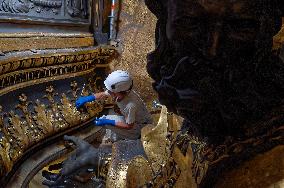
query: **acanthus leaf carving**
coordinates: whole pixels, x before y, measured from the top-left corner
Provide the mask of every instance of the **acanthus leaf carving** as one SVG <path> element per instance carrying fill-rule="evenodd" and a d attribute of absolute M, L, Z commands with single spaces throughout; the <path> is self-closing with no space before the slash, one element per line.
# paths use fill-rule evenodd
<path fill-rule="evenodd" d="M 10 171 L 12 168 L 12 162 L 10 156 L 10 151 L 11 145 L 9 141 L 10 134 L 9 133 L 7 129 L 4 124 L 4 116 L 8 115 L 7 114 L 2 112 L 2 106 L 0 106 L 0 131 L 4 133 L 4 135 L 1 135 L 0 140 L 0 153 L 1 159 L 3 162 L 4 163 L 0 166 L 4 166 L 4 167 L 6 171 Z M 1 174 L 2 176 L 4 169 L 1 168 L 0 172 L 0 176 Z"/>
<path fill-rule="evenodd" d="M 47 94 L 42 98 L 47 98 L 49 102 L 49 104 L 48 109 L 49 107 L 48 113 L 52 114 L 51 116 L 51 120 L 54 124 L 54 128 L 56 131 L 68 126 L 66 121 L 60 116 L 59 109 L 59 105 L 55 102 L 54 97 L 58 95 L 58 93 L 55 93 L 54 87 L 51 85 L 46 87 L 46 92 Z"/>
<path fill-rule="evenodd" d="M 28 131 L 29 132 L 31 137 L 30 138 L 32 142 L 38 141 L 41 138 L 42 134 L 41 132 L 35 124 L 35 122 L 34 122 L 31 114 L 29 109 L 28 109 L 30 104 L 31 106 L 33 102 L 27 101 L 27 97 L 25 94 L 21 94 L 19 97 L 19 104 L 15 107 L 22 111 L 24 115 L 24 119 L 25 119 L 22 123 L 24 127 L 27 127 Z"/>
<path fill-rule="evenodd" d="M 78 85 L 76 81 L 72 81 L 74 82 L 71 82 L 70 87 L 71 85 L 71 91 L 66 92 L 68 93 L 72 93 L 72 96 L 75 98 L 77 98 L 77 93 L 79 90 Z"/>
<path fill-rule="evenodd" d="M 44 104 L 40 104 L 40 101 L 38 100 L 36 100 L 36 106 L 33 108 L 35 108 L 36 116 L 33 117 L 38 127 L 40 127 L 42 130 L 44 135 L 48 135 L 53 132 L 55 131 L 54 125 L 52 123 L 52 113 L 49 111 L 45 111 L 46 108 Z"/>
<path fill-rule="evenodd" d="M 12 168 L 12 164 L 13 164 L 11 159 L 10 154 L 11 145 L 7 138 L 3 136 L 0 140 L 0 153 L 1 159 L 3 162 L 3 166 L 4 166 L 6 171 L 10 171 Z M 1 170 L 0 175 L 2 175 L 2 171 Z"/>
<path fill-rule="evenodd" d="M 81 118 L 80 113 L 75 107 L 69 100 L 65 94 L 62 94 L 62 98 L 61 100 L 62 106 L 61 106 L 62 108 L 60 109 L 66 122 L 70 125 L 72 126 L 75 125 L 79 125 L 77 124 L 81 123 Z"/>
<path fill-rule="evenodd" d="M 13 147 L 19 148 L 19 151 L 26 149 L 31 141 L 29 138 L 30 138 L 28 127 L 24 126 L 23 125 L 19 116 L 12 111 L 9 114 L 9 125 L 10 125 L 8 129 L 10 134 L 12 137 L 11 139 L 15 141 L 15 146 Z M 12 156 L 15 161 L 19 152 L 17 152 L 17 154 L 13 156 Z"/>

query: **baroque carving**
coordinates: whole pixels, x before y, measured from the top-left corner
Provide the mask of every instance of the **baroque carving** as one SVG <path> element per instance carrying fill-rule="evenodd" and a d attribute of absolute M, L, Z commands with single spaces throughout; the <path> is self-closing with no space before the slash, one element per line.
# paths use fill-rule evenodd
<path fill-rule="evenodd" d="M 38 99 L 34 102 L 29 101 L 27 96 L 24 94 L 19 95 L 19 104 L 15 106 L 15 110 L 8 113 L 0 112 L 0 127 L 1 131 L 0 146 L 0 166 L 2 166 L 0 175 L 2 176 L 11 171 L 13 166 L 23 155 L 31 147 L 51 135 L 54 135 L 62 131 L 79 125 L 85 122 L 91 118 L 98 115 L 103 109 L 104 104 L 111 101 L 92 102 L 91 104 L 86 104 L 87 111 L 78 111 L 74 104 L 75 98 L 68 98 L 64 92 L 61 96 L 61 99 L 59 103 L 55 101 L 54 97 L 58 95 L 55 91 L 52 85 L 51 85 L 46 88 L 46 94 L 43 98 L 48 98 L 48 104 L 42 103 L 40 99 Z M 71 84 L 71 89 L 68 93 L 74 93 L 73 97 L 77 97 L 78 88 L 73 86 L 78 84 L 74 81 Z M 97 82 L 92 84 L 97 86 Z M 93 91 L 87 91 L 92 93 Z"/>
<path fill-rule="evenodd" d="M 23 1 L 19 0 L 1 0 L 0 3 L 0 11 L 14 13 L 28 13 L 30 9 L 30 3 L 26 0 Z"/>
<path fill-rule="evenodd" d="M 36 83 L 46 82 L 50 80 L 61 79 L 76 75 L 80 75 L 85 74 L 92 71 L 95 67 L 100 65 L 107 66 L 108 60 L 112 57 L 114 53 L 114 49 L 103 49 L 101 48 L 96 50 L 82 54 L 73 54 L 67 55 L 56 54 L 47 56 L 39 57 L 23 58 L 23 59 L 8 61 L 10 60 L 0 62 L 0 95 L 21 87 L 29 85 Z"/>
<path fill-rule="evenodd" d="M 57 0 L 56 1 L 50 0 L 32 0 L 30 1 L 34 4 L 31 7 L 31 9 L 34 8 L 34 5 L 38 7 L 37 8 L 36 12 L 39 13 L 43 10 L 44 10 L 44 9 L 48 11 L 50 9 L 51 9 L 53 13 L 58 14 L 61 6 L 62 6 L 62 1 L 60 0 L 59 1 Z"/>
<path fill-rule="evenodd" d="M 68 14 L 72 17 L 80 17 L 82 16 L 83 18 L 87 18 L 88 14 L 88 0 L 68 0 L 67 3 L 67 10 Z"/>
<path fill-rule="evenodd" d="M 67 78 L 70 74 L 75 73 L 79 73 L 75 75 L 80 75 L 80 73 L 84 73 L 84 71 L 91 70 L 89 69 L 94 68 L 91 61 L 87 61 L 89 62 L 83 62 L 76 64 L 69 64 L 61 66 L 34 69 L 21 71 L 14 72 L 0 76 L 0 88 L 3 88 L 0 92 L 0 93 L 4 93 L 18 88 L 17 84 L 23 83 L 27 86 L 29 81 L 31 81 L 36 80 L 33 82 L 29 84 L 35 84 L 33 83 L 39 82 L 39 83 L 46 80 L 41 80 L 44 79 L 48 78 L 51 80 L 55 80 L 57 76 L 58 77 L 62 79 Z M 6 89 L 8 90 L 3 89 L 9 86 L 13 89 Z"/>
<path fill-rule="evenodd" d="M 49 10 L 50 9 L 56 14 L 57 14 L 59 10 L 57 9 L 60 8 L 62 5 L 62 1 L 37 0 L 33 0 L 27 1 L 28 0 L 23 1 L 15 0 L 1 0 L 0 3 L 0 11 L 14 13 L 27 13 L 36 6 L 39 8 L 36 10 L 39 14 L 43 9 Z"/>
<path fill-rule="evenodd" d="M 40 22 L 57 23 L 67 23 L 71 24 L 73 23 L 78 24 L 87 25 L 91 24 L 89 19 L 89 8 L 90 0 L 67 0 L 66 2 L 61 0 L 0 0 L 0 12 L 4 14 L 1 15 L 1 19 L 10 20 L 8 21 L 16 22 L 20 20 L 24 20 L 30 22 L 34 21 L 38 23 Z"/>
<path fill-rule="evenodd" d="M 40 0 L 32 0 L 31 3 L 32 1 L 35 5 L 51 8 L 58 8 L 62 6 L 62 1 L 60 0 L 61 1 L 56 1 Z"/>
<path fill-rule="evenodd" d="M 65 136 L 64 139 L 71 141 L 77 146 L 75 151 L 64 161 L 59 174 L 54 174 L 50 176 L 46 173 L 43 184 L 51 187 L 54 186 L 66 186 L 70 184 L 70 182 L 78 182 L 78 178 L 71 178 L 75 175 L 84 177 L 80 172 L 87 167 L 92 169 L 98 172 L 95 174 L 85 175 L 87 177 L 91 176 L 93 178 L 89 178 L 89 183 L 93 185 L 96 182 L 101 184 L 101 186 L 106 185 L 106 187 L 123 187 L 132 185 L 135 187 L 141 186 L 151 179 L 154 174 L 160 174 L 160 170 L 168 163 L 167 159 L 169 155 L 169 138 L 168 140 L 169 123 L 173 118 L 172 114 L 168 114 L 166 108 L 163 106 L 161 112 L 157 126 L 149 125 L 143 128 L 141 141 L 139 140 L 123 140 L 116 142 L 112 145 L 112 148 L 107 145 L 97 148 L 76 137 Z M 177 124 L 170 123 L 173 128 L 179 129 Z M 97 180 L 94 182 L 90 180 L 91 179 Z M 39 164 L 41 166 L 47 164 Z M 163 171 L 164 175 L 167 172 Z M 175 133 L 171 135 L 177 135 Z M 167 174 L 171 174 L 168 171 Z M 76 183 L 72 185 L 78 185 Z"/>
<path fill-rule="evenodd" d="M 195 188 L 204 184 L 204 180 L 212 168 L 220 168 L 219 163 L 225 160 L 229 161 L 245 154 L 249 156 L 261 149 L 263 140 L 267 142 L 268 145 L 274 142 L 283 142 L 283 138 L 281 138 L 281 131 L 284 127 L 274 127 L 269 134 L 265 133 L 251 139 L 246 139 L 235 141 L 228 137 L 222 145 L 216 146 L 209 145 L 203 140 L 190 134 L 190 130 L 186 129 L 181 129 L 181 121 L 177 119 L 178 117 L 170 113 L 169 114 L 164 106 L 161 111 L 159 120 L 157 126 L 147 125 L 142 131 L 142 137 L 143 147 L 147 157 L 141 156 L 141 151 L 133 152 L 138 148 L 137 145 L 140 141 L 125 141 L 114 143 L 112 150 L 112 156 L 109 147 L 107 157 L 108 158 L 104 158 L 105 152 L 101 151 L 90 146 L 83 148 L 79 146 L 76 150 L 74 155 L 67 159 L 69 165 L 62 165 L 63 172 L 56 176 L 61 178 L 54 181 L 44 181 L 48 186 L 61 185 L 65 185 L 63 181 L 70 178 L 75 170 L 73 167 L 82 170 L 82 166 L 89 164 L 91 168 L 98 170 L 98 174 L 91 174 L 92 179 L 94 179 L 102 185 L 106 182 L 106 186 L 113 187 L 119 186 L 148 187 L 190 187 Z M 225 165 L 221 168 L 232 168 L 234 167 Z M 129 148 L 135 148 L 134 151 L 129 152 Z M 86 153 L 92 153 L 95 154 L 91 157 Z M 99 156 L 100 151 L 102 156 Z M 272 121 L 279 121 L 275 119 Z M 271 124 L 271 122 L 266 123 Z"/>

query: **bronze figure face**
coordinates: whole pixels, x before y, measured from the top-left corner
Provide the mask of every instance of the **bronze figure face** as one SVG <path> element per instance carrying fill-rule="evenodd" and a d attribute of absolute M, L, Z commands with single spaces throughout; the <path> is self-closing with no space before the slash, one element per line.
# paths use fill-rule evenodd
<path fill-rule="evenodd" d="M 281 29 L 281 12 L 276 0 L 168 0 L 167 2 L 160 0 L 155 13 L 158 17 L 157 28 L 157 49 L 148 56 L 148 72 L 155 81 L 154 86 L 159 95 L 159 100 L 172 111 L 182 116 L 204 136 L 215 139 L 219 139 L 223 136 L 239 136 L 243 134 L 243 128 L 247 122 L 252 122 L 261 118 L 272 108 L 280 104 L 284 94 L 283 82 L 284 78 L 284 64 L 280 59 L 272 54 L 272 37 Z M 155 9 L 154 5 L 150 8 Z M 151 2 L 146 1 L 149 5 Z"/>
<path fill-rule="evenodd" d="M 265 5 L 264 1 L 256 0 L 185 0 L 183 1 L 169 0 L 168 6 L 167 33 L 168 40 L 174 45 L 177 54 L 181 51 L 186 51 L 186 54 L 198 54 L 198 56 L 210 61 L 212 63 L 217 63 L 226 64 L 233 60 L 235 62 L 241 59 L 249 59 L 253 57 L 260 48 L 271 49 L 273 35 L 279 30 L 279 20 L 275 20 L 273 16 L 274 13 L 270 12 L 273 5 Z M 265 32 L 265 36 L 262 36 L 263 32 Z M 263 46 L 264 41 L 267 45 Z"/>
<path fill-rule="evenodd" d="M 192 149 L 193 161 L 192 173 L 199 187 L 212 187 L 216 179 L 222 179 L 222 173 L 238 165 L 247 158 L 271 149 L 277 145 L 281 144 L 277 138 L 281 139 L 284 114 L 284 64 L 280 58 L 272 52 L 272 38 L 280 29 L 284 0 L 278 0 L 149 0 L 145 0 L 146 5 L 158 17 L 156 32 L 156 49 L 147 56 L 148 60 L 147 67 L 148 72 L 155 81 L 153 85 L 159 96 L 160 102 L 168 107 L 172 111 L 184 118 L 183 125 L 176 139 L 175 144 L 185 156 L 189 156 L 188 148 Z M 198 144 L 194 140 L 201 140 L 206 146 L 202 149 L 198 149 Z M 257 137 L 261 140 L 250 145 Z M 232 146 L 238 146 L 238 150 L 232 149 Z M 239 143 L 245 143 L 240 147 Z M 200 174 L 204 175 L 201 179 Z"/>

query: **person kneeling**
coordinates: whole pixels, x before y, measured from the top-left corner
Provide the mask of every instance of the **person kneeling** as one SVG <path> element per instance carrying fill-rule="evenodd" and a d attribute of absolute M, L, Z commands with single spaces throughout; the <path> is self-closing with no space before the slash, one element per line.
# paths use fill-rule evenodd
<path fill-rule="evenodd" d="M 114 115 L 109 115 L 98 118 L 94 121 L 95 125 L 100 126 L 105 126 L 109 129 L 116 133 L 118 139 L 128 139 L 133 140 L 141 138 L 141 129 L 146 125 L 152 123 L 152 118 L 143 101 L 139 95 L 132 89 L 133 85 L 133 80 L 128 72 L 121 70 L 117 70 L 108 75 L 104 82 L 105 88 L 106 86 L 106 91 L 97 93 L 91 95 L 78 98 L 75 104 L 77 108 L 82 107 L 85 103 L 94 101 L 95 100 L 101 100 L 109 96 L 111 96 L 116 103 L 119 109 L 122 116 Z"/>

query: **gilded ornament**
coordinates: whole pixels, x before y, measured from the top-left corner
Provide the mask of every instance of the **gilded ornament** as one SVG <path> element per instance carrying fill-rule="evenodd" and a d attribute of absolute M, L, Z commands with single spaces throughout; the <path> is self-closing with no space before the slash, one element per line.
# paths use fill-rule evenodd
<path fill-rule="evenodd" d="M 144 149 L 150 161 L 154 172 L 156 173 L 160 170 L 162 165 L 165 165 L 166 161 L 169 156 L 169 140 L 167 139 L 168 127 L 168 118 L 167 109 L 164 105 L 161 110 L 160 117 L 157 126 L 153 128 L 148 132 L 146 132 L 146 129 L 142 130 L 141 136 L 142 138 Z"/>
<path fill-rule="evenodd" d="M 15 113 L 17 111 L 11 111 L 6 117 L 2 111 L 2 107 L 0 105 L 0 127 L 3 135 L 0 142 L 0 165 L 5 167 L 4 173 L 8 173 L 16 162 L 22 157 L 29 148 L 51 135 L 54 135 L 65 129 L 77 126 L 85 122 L 91 118 L 93 114 L 97 114 L 104 109 L 104 103 L 86 105 L 87 112 L 79 112 L 74 105 L 74 99 L 78 95 L 75 93 L 79 90 L 77 82 L 73 81 L 70 85 L 73 95 L 73 99 L 68 98 L 65 93 L 61 94 L 60 104 L 55 101 L 54 97 L 58 95 L 52 85 L 46 86 L 46 95 L 44 96 L 48 101 L 47 105 L 41 103 L 39 99 L 35 100 L 35 103 L 30 102 L 24 93 L 19 96 L 19 104 L 14 108 L 20 110 L 23 115 L 22 117 Z M 4 118 L 8 118 L 8 125 L 5 125 Z M 93 87 L 97 87 L 96 83 L 94 83 Z M 88 111 L 93 113 L 87 113 Z"/>
<path fill-rule="evenodd" d="M 8 129 L 10 134 L 12 137 L 14 142 L 17 142 L 12 144 L 14 145 L 12 146 L 19 146 L 19 148 L 24 149 L 28 148 L 29 143 L 31 142 L 30 138 L 31 138 L 29 134 L 28 127 L 23 126 L 23 124 L 21 121 L 20 117 L 12 111 L 9 114 L 9 125 Z"/>
<path fill-rule="evenodd" d="M 37 127 L 38 127 L 42 130 L 44 135 L 48 135 L 54 132 L 55 132 L 55 128 L 53 124 L 52 123 L 52 115 L 51 111 L 46 111 L 46 106 L 44 104 L 40 104 L 40 101 L 38 100 L 36 100 L 36 106 L 34 107 L 36 114 L 37 115 L 32 118 L 36 121 Z"/>
<path fill-rule="evenodd" d="M 3 136 L 0 141 L 0 151 L 1 161 L 0 163 L 5 167 L 5 171 L 10 171 L 12 169 L 13 163 L 11 159 L 10 154 L 11 145 L 9 141 Z"/>
<path fill-rule="evenodd" d="M 141 187 L 152 179 L 153 175 L 152 169 L 149 162 L 143 157 L 142 156 L 138 156 L 131 160 L 127 170 L 127 172 L 126 187 L 131 188 Z"/>
<path fill-rule="evenodd" d="M 63 117 L 67 123 L 71 126 L 73 126 L 77 125 L 81 123 L 81 118 L 79 110 L 78 112 L 77 110 L 73 102 L 72 104 L 63 92 L 61 101 L 62 105 L 61 114 L 62 112 Z"/>

